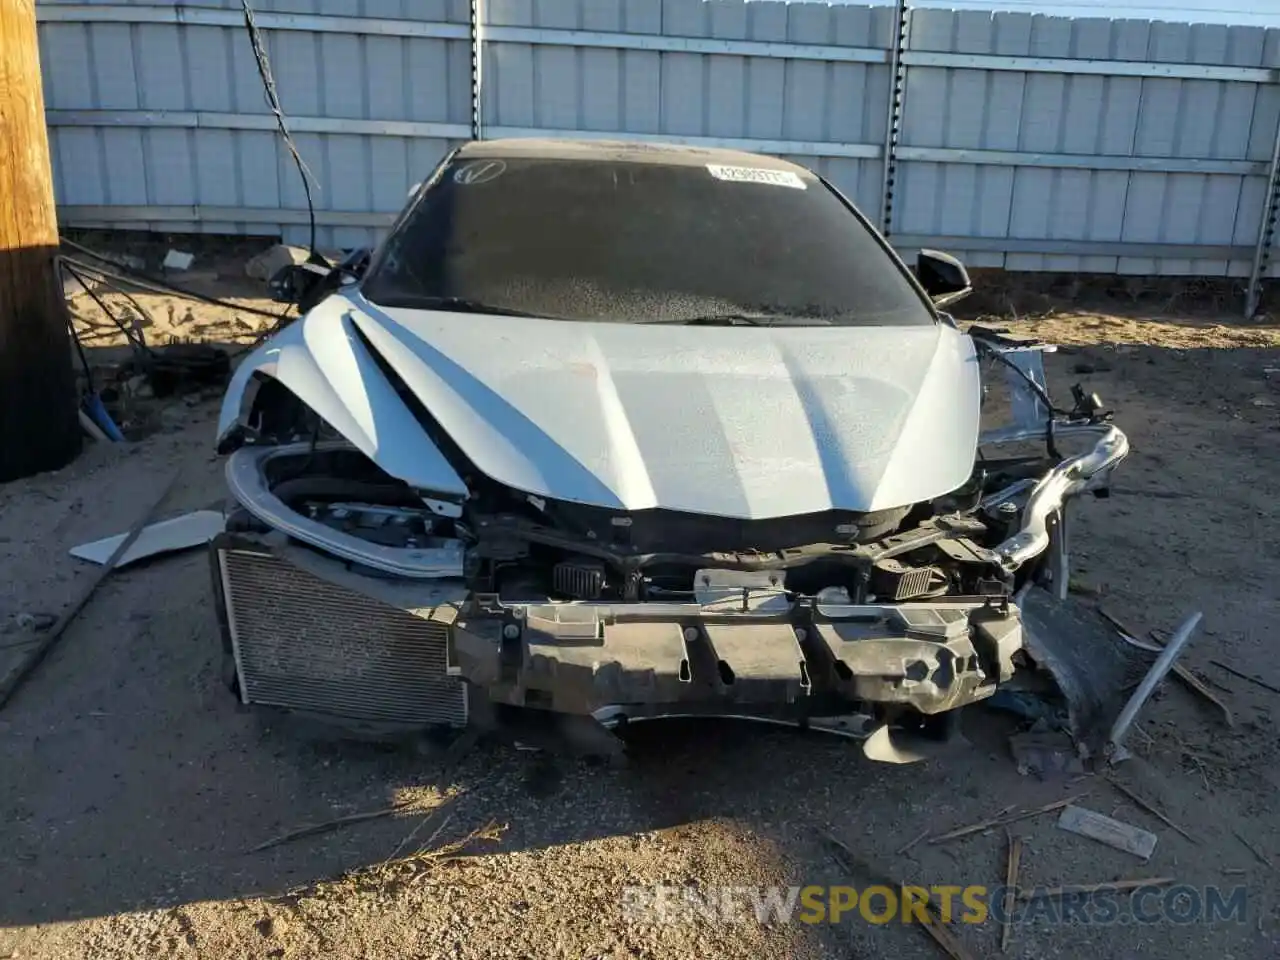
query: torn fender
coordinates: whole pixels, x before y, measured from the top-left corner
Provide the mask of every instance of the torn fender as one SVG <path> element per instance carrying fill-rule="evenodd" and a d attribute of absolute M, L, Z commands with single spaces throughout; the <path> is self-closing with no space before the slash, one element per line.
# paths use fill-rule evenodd
<path fill-rule="evenodd" d="M 249 412 L 254 374 L 275 378 L 383 470 L 412 487 L 454 497 L 466 497 L 465 484 L 396 393 L 357 334 L 351 315 L 354 307 L 345 297 L 335 294 L 269 340 L 241 362 L 224 397 L 218 424 L 217 448 L 223 452 Z"/>

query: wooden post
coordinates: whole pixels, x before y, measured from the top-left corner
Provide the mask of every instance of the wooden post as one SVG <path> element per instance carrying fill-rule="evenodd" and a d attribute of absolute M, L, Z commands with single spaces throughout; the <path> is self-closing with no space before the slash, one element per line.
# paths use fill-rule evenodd
<path fill-rule="evenodd" d="M 81 444 L 75 382 L 65 303 L 54 260 L 59 246 L 40 73 L 34 0 L 0 0 L 0 482 L 64 466 L 78 453 Z"/>

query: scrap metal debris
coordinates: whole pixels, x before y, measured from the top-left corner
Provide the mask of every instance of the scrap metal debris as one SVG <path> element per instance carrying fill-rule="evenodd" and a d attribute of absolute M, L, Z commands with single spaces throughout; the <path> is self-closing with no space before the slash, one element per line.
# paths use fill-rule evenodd
<path fill-rule="evenodd" d="M 1229 707 L 1214 694 L 1196 674 L 1176 662 L 1171 671 L 1186 687 L 1215 706 L 1221 711 L 1225 724 L 1230 728 L 1236 727 L 1233 714 Z M 1122 621 L 1100 605 L 1096 611 L 1115 628 L 1123 640 L 1139 649 L 1158 654 L 1165 648 L 1165 641 L 1158 638 L 1153 630 L 1149 635 L 1152 642 L 1148 643 L 1139 639 L 1137 634 Z"/>
<path fill-rule="evenodd" d="M 1098 841 L 1114 848 L 1134 855 L 1148 861 L 1154 850 L 1158 839 L 1155 834 L 1088 809 L 1068 804 L 1061 814 L 1057 826 L 1066 831 Z"/>
<path fill-rule="evenodd" d="M 929 838 L 927 843 L 934 845 L 950 841 L 1037 816 L 1064 808 L 1087 796 L 1090 791 L 1086 791 L 1068 798 L 1052 802 L 1039 807 L 1014 812 L 1010 812 L 1012 808 L 1006 808 L 993 817 Z"/>
<path fill-rule="evenodd" d="M 1174 665 L 1175 661 L 1185 647 L 1202 618 L 1202 613 L 1194 612 L 1186 618 L 1174 632 L 1169 641 L 1127 702 L 1112 726 L 1107 740 L 1107 753 L 1112 762 L 1120 762 L 1130 756 L 1124 744 L 1128 732 L 1139 712 Z"/>

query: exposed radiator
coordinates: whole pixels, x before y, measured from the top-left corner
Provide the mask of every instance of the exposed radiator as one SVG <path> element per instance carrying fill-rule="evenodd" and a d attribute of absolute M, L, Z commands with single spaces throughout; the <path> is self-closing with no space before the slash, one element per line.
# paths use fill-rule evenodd
<path fill-rule="evenodd" d="M 218 549 L 218 562 L 241 695 L 245 702 L 358 720 L 413 725 L 466 725 L 467 718 L 466 684 L 447 674 L 447 628 L 318 577 L 269 553 L 237 549 Z"/>

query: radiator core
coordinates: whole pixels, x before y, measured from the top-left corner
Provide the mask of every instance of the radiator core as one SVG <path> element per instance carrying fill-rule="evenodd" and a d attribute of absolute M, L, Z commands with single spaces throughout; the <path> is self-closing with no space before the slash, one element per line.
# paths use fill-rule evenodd
<path fill-rule="evenodd" d="M 466 685 L 448 674 L 448 628 L 311 574 L 270 553 L 239 549 L 218 549 L 218 561 L 242 701 L 354 720 L 400 724 L 464 726 L 467 721 Z"/>

